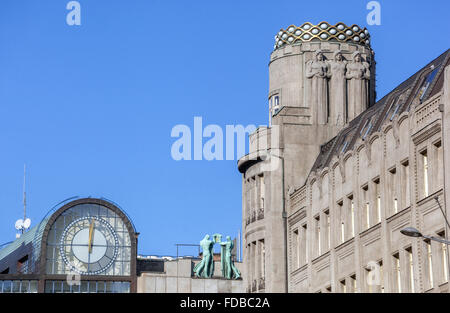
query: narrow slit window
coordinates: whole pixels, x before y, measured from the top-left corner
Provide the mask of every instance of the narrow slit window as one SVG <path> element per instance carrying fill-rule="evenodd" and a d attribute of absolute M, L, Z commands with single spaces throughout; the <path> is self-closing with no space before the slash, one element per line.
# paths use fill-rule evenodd
<path fill-rule="evenodd" d="M 422 154 L 423 172 L 423 191 L 424 197 L 427 197 L 429 194 L 429 187 L 428 182 L 429 184 L 428 175 L 428 165 L 429 167 L 428 161 L 428 157 L 426 149 L 425 151 L 420 154 Z"/>

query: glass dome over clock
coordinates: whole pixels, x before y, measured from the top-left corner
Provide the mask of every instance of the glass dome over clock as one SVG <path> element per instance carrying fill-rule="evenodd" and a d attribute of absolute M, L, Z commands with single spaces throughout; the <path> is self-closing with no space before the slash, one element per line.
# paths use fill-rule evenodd
<path fill-rule="evenodd" d="M 27 287 L 37 292 L 55 293 L 62 292 L 114 292 L 136 292 L 137 286 L 137 233 L 131 220 L 124 211 L 111 201 L 101 198 L 70 198 L 58 204 L 51 209 L 39 224 L 34 227 L 8 246 L 0 251 L 0 265 L 7 269 L 15 268 L 17 263 L 23 264 L 20 268 L 27 268 L 21 274 L 31 275 Z"/>
<path fill-rule="evenodd" d="M 46 274 L 68 274 L 73 272 L 83 275 L 93 275 L 126 276 L 131 274 L 131 237 L 124 220 L 113 210 L 104 204 L 87 202 L 76 204 L 65 210 L 58 216 L 50 229 L 47 237 Z"/>
<path fill-rule="evenodd" d="M 137 235 L 131 221 L 123 211 L 116 205 L 104 199 L 85 198 L 69 202 L 56 211 L 49 219 L 43 232 L 40 261 L 41 267 L 45 273 L 46 278 L 52 277 L 45 280 L 45 292 L 57 292 L 62 291 L 66 288 L 71 290 L 78 288 L 78 284 L 70 284 L 70 277 L 81 280 L 80 289 L 95 289 L 95 292 L 133 292 L 136 288 L 136 273 Z"/>

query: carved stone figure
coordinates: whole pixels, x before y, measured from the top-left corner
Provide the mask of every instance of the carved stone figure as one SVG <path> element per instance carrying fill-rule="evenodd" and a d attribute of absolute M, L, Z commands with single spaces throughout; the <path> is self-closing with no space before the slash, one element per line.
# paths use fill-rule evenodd
<path fill-rule="evenodd" d="M 306 78 L 311 79 L 310 100 L 311 106 L 317 113 L 317 120 L 318 124 L 326 124 L 328 117 L 328 86 L 327 79 L 329 76 L 329 68 L 322 51 L 318 49 L 315 53 L 315 60 L 311 60 L 307 62 L 306 67 Z"/>
<path fill-rule="evenodd" d="M 232 252 L 234 245 L 234 244 L 231 240 L 230 236 L 227 236 L 225 242 L 220 242 L 221 248 L 221 260 L 222 274 L 224 278 L 229 279 L 237 279 L 241 277 L 240 271 L 236 268 L 232 259 Z"/>
<path fill-rule="evenodd" d="M 348 80 L 348 93 L 347 91 L 348 99 L 348 119 L 352 119 L 355 117 L 367 108 L 369 104 L 369 89 L 370 71 L 370 67 L 368 63 L 363 60 L 360 51 L 355 51 L 352 56 L 353 61 L 347 64 L 346 73 L 346 77 Z"/>
<path fill-rule="evenodd" d="M 346 76 L 345 78 L 347 62 L 344 58 L 341 51 L 337 50 L 334 54 L 334 59 L 330 63 L 330 101 L 329 105 L 330 111 L 330 119 L 332 124 L 342 126 L 346 121 L 345 116 L 346 100 Z"/>
<path fill-rule="evenodd" d="M 214 274 L 214 270 L 213 251 L 214 241 L 210 240 L 210 236 L 207 234 L 204 239 L 200 241 L 200 245 L 203 251 L 203 255 L 202 259 L 194 268 L 194 273 L 196 277 L 210 278 Z"/>

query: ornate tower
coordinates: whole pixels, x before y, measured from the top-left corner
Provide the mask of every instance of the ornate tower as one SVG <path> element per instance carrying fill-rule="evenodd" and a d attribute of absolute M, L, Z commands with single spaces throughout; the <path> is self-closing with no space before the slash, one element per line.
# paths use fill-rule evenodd
<path fill-rule="evenodd" d="M 244 258 L 246 265 L 245 277 L 247 290 L 251 292 L 288 292 L 286 273 L 287 265 L 286 201 L 289 190 L 303 185 L 312 166 L 323 145 L 336 135 L 339 130 L 343 128 L 375 101 L 375 69 L 374 54 L 370 46 L 370 36 L 367 30 L 356 25 L 348 26 L 343 23 L 333 25 L 323 22 L 316 25 L 307 22 L 298 27 L 293 25 L 281 30 L 275 37 L 275 46 L 270 58 L 269 69 L 269 128 L 260 128 L 250 135 L 250 150 L 248 155 L 239 160 L 238 169 L 243 175 L 243 230 Z"/>

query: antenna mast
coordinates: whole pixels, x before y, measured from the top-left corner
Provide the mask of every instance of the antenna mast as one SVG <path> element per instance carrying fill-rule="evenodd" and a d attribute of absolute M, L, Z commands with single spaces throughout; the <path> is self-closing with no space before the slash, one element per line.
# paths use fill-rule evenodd
<path fill-rule="evenodd" d="M 26 217 L 26 166 L 24 163 L 24 170 L 23 191 L 23 219 L 20 219 L 16 221 L 15 226 L 16 230 L 20 231 L 21 232 L 16 234 L 16 238 L 20 238 L 21 234 L 25 234 L 23 233 L 29 228 L 31 224 L 31 220 L 30 219 Z"/>
<path fill-rule="evenodd" d="M 26 164 L 24 164 L 24 173 L 23 190 L 23 198 L 24 214 L 24 222 L 26 219 Z"/>

